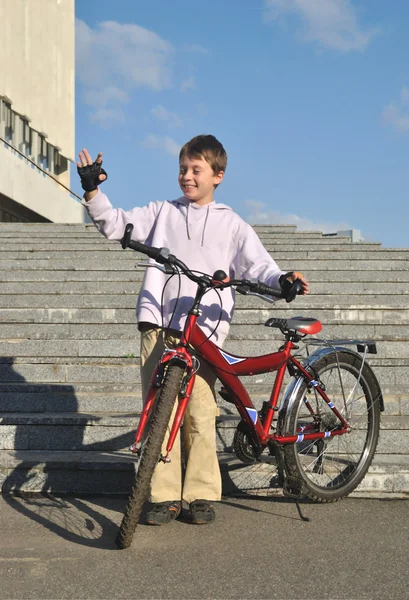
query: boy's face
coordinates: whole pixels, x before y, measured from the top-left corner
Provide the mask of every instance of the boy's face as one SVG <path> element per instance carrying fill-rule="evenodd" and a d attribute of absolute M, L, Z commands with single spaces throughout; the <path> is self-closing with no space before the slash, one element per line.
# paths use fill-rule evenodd
<path fill-rule="evenodd" d="M 221 182 L 225 173 L 221 171 L 217 174 L 214 173 L 212 168 L 206 160 L 202 158 L 190 158 L 185 156 L 181 159 L 178 179 L 180 187 L 185 197 L 199 205 L 204 205 L 213 201 L 213 195 L 215 186 Z"/>

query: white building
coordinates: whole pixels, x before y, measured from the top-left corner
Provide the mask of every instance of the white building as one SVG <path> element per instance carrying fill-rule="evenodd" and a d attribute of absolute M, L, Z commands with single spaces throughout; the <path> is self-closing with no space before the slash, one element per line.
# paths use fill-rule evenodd
<path fill-rule="evenodd" d="M 74 86 L 75 32 L 74 0 L 0 0 L 0 221 L 19 221 L 84 222 L 85 217 L 83 208 L 74 194 L 70 193 L 69 163 L 74 161 Z"/>

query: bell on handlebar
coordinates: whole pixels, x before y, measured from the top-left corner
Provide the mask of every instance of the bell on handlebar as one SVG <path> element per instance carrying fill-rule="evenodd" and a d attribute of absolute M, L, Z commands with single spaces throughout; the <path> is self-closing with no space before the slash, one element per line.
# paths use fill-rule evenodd
<path fill-rule="evenodd" d="M 230 281 L 230 277 L 222 270 L 218 270 L 216 271 L 215 271 L 212 277 L 212 282 L 215 283 L 227 283 Z"/>

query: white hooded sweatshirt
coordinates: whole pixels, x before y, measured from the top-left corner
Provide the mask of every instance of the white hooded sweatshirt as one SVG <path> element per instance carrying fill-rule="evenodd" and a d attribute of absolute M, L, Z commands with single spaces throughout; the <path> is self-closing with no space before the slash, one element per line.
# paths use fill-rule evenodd
<path fill-rule="evenodd" d="M 113 208 L 106 195 L 100 191 L 89 201 L 83 203 L 97 228 L 110 240 L 121 240 L 127 222 L 134 225 L 132 239 L 156 247 L 166 247 L 190 268 L 211 275 L 217 270 L 223 270 L 232 278 L 257 279 L 270 286 L 279 289 L 278 280 L 282 272 L 264 247 L 252 227 L 242 219 L 228 206 L 214 202 L 201 206 L 183 197 L 172 201 L 156 202 L 127 211 Z M 180 293 L 178 276 L 171 277 L 154 268 L 147 268 L 145 274 L 137 305 L 137 318 L 139 323 L 146 322 L 160 326 L 168 326 L 176 330 L 182 330 L 187 314 L 191 307 L 198 285 L 181 275 Z M 198 324 L 208 336 L 213 332 L 220 318 L 220 322 L 211 339 L 220 347 L 227 336 L 234 309 L 234 289 L 228 288 L 219 292 L 222 300 L 222 308 L 216 290 L 211 290 L 203 296 Z M 164 321 L 161 316 L 161 300 Z"/>

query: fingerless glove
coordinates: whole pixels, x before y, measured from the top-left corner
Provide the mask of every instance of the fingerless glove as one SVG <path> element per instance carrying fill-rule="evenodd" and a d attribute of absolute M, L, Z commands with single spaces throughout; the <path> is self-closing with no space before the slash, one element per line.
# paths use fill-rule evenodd
<path fill-rule="evenodd" d="M 293 272 L 287 272 L 279 277 L 279 283 L 281 287 L 284 294 L 286 294 L 290 289 L 293 284 L 293 282 L 286 278 L 293 275 Z"/>
<path fill-rule="evenodd" d="M 102 162 L 95 162 L 91 165 L 87 165 L 83 167 L 77 167 L 77 170 L 80 177 L 82 187 L 84 191 L 89 192 L 96 190 L 98 186 L 106 180 L 108 176 L 106 172 L 102 167 Z M 102 181 L 98 178 L 101 174 L 105 175 L 106 179 Z"/>

